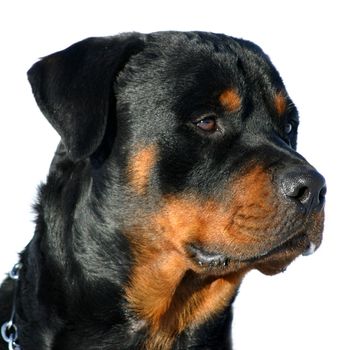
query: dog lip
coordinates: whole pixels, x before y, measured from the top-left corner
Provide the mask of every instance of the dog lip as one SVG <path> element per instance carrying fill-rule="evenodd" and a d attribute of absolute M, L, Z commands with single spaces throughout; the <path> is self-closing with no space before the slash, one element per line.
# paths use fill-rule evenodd
<path fill-rule="evenodd" d="M 251 258 L 246 259 L 243 261 L 250 262 L 259 261 L 284 251 L 287 251 L 293 249 L 297 249 L 301 250 L 301 246 L 307 246 L 307 248 L 303 250 L 305 251 L 303 252 L 308 251 L 309 246 L 310 248 L 310 242 L 309 245 L 305 244 L 309 241 L 308 240 L 306 233 L 301 233 L 295 235 L 279 244 L 271 249 Z M 315 244 L 314 251 L 316 247 L 316 245 Z"/>
<path fill-rule="evenodd" d="M 209 251 L 204 248 L 199 246 L 200 245 L 193 244 L 189 244 L 187 248 L 187 251 L 192 260 L 194 260 L 197 264 L 201 266 L 220 267 L 226 267 L 228 266 L 230 261 L 230 257 L 222 253 L 214 252 Z"/>
<path fill-rule="evenodd" d="M 209 265 L 214 266 L 218 265 L 227 266 L 229 262 L 252 263 L 267 259 L 282 252 L 288 252 L 288 251 L 296 253 L 297 251 L 304 256 L 312 255 L 318 248 L 317 244 L 312 241 L 308 238 L 308 235 L 303 232 L 302 233 L 296 234 L 272 248 L 257 255 L 245 258 L 239 257 L 225 253 L 216 251 L 209 251 L 196 244 L 190 244 L 187 248 L 187 252 L 193 260 L 197 260 L 198 265 Z"/>

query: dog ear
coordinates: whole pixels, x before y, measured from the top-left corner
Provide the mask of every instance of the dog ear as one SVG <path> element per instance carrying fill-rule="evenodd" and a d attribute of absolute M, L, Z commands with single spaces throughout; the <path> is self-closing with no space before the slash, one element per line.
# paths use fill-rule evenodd
<path fill-rule="evenodd" d="M 111 37 L 89 38 L 75 44 L 62 51 L 47 56 L 32 66 L 28 73 L 28 78 L 38 105 L 45 116 L 59 134 L 70 158 L 75 161 L 83 159 L 94 153 L 101 143 L 105 134 L 108 116 L 111 108 L 116 108 L 111 103 L 113 95 L 113 84 L 117 74 L 121 70 L 132 55 L 142 51 L 144 44 L 143 35 L 135 33 Z"/>

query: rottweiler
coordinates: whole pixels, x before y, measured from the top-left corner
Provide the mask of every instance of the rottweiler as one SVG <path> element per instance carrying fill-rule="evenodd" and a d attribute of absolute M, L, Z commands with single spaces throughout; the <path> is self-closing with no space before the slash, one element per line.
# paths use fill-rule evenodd
<path fill-rule="evenodd" d="M 42 59 L 29 69 L 28 76 L 38 106 L 61 137 L 45 184 L 41 185 L 35 207 L 37 213 L 35 235 L 20 255 L 17 280 L 9 278 L 2 283 L 0 301 L 0 319 L 4 337 L 24 350 L 211 349 L 231 349 L 232 304 L 245 274 L 254 268 L 269 276 L 281 272 L 299 255 L 312 253 L 321 245 L 326 187 L 324 177 L 296 151 L 298 120 L 298 113 L 277 71 L 266 54 L 254 43 L 221 34 L 198 32 L 159 32 L 149 34 L 127 33 L 109 37 L 89 38 Z M 8 347 L 1 340 L 0 350 Z"/>

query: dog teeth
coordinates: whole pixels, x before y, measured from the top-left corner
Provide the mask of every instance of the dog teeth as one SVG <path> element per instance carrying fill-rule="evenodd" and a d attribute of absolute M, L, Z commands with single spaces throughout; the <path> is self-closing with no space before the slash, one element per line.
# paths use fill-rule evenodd
<path fill-rule="evenodd" d="M 316 249 L 316 245 L 312 242 L 310 242 L 310 244 L 308 248 L 302 253 L 303 256 L 307 256 L 312 254 L 314 253 Z"/>

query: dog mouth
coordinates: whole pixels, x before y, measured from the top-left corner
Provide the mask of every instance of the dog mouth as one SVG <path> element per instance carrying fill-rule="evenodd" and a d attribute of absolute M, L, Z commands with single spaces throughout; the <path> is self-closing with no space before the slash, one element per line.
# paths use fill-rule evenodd
<path fill-rule="evenodd" d="M 294 253 L 300 255 L 306 256 L 311 255 L 316 251 L 317 247 L 316 243 L 311 240 L 305 233 L 301 233 L 293 236 L 270 250 L 266 252 L 249 259 L 244 260 L 247 261 L 256 261 L 283 254 Z"/>
<path fill-rule="evenodd" d="M 218 250 L 212 250 L 205 248 L 199 244 L 189 244 L 187 247 L 187 252 L 192 261 L 200 268 L 210 270 L 217 270 L 224 271 L 239 268 L 251 267 L 257 269 L 266 274 L 273 274 L 284 271 L 289 264 L 299 255 L 306 256 L 312 255 L 317 249 L 320 244 L 311 240 L 305 232 L 294 236 L 283 242 L 271 249 L 261 254 L 248 258 L 242 258 L 228 254 Z"/>

